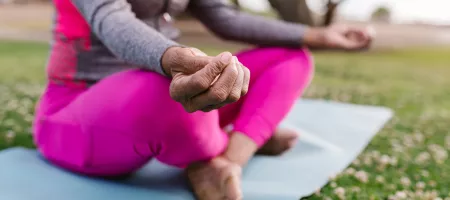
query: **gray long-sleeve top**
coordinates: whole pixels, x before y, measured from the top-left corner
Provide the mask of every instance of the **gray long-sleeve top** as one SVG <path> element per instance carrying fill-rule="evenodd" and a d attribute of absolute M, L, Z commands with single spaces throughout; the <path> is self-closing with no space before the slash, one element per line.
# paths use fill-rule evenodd
<path fill-rule="evenodd" d="M 89 48 L 77 49 L 77 58 L 75 79 L 94 82 L 109 74 L 122 70 L 128 66 L 144 68 L 164 74 L 161 65 L 161 57 L 168 47 L 180 45 L 173 40 L 177 38 L 177 31 L 163 20 L 163 14 L 167 13 L 173 16 L 187 9 L 208 28 L 217 35 L 224 39 L 244 42 L 256 45 L 267 46 L 300 47 L 302 42 L 305 26 L 252 15 L 237 10 L 228 4 L 226 0 L 84 0 L 54 0 L 57 13 L 55 28 L 55 33 L 72 39 L 87 38 L 91 41 Z M 53 47 L 53 54 L 58 54 L 57 49 Z M 53 77 L 62 77 L 55 73 Z M 81 21 L 85 22 L 88 26 L 84 25 Z"/>

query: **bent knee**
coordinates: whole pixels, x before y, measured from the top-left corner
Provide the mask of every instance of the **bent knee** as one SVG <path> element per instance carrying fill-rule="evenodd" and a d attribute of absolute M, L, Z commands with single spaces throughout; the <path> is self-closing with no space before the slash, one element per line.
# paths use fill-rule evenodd
<path fill-rule="evenodd" d="M 162 162 L 171 165 L 182 167 L 194 162 L 211 159 L 223 152 L 227 145 L 228 141 L 228 135 L 220 128 L 218 120 L 218 113 L 214 111 L 209 113 L 197 112 L 189 114 L 182 114 L 174 118 L 169 129 L 166 131 L 161 142 L 161 148 L 156 158 Z"/>
<path fill-rule="evenodd" d="M 312 55 L 310 51 L 306 48 L 295 49 L 287 48 L 273 48 L 279 52 L 283 52 L 282 54 L 278 54 L 279 56 L 279 65 L 281 65 L 280 69 L 291 75 L 288 77 L 292 77 L 297 80 L 307 80 L 308 83 L 312 78 L 314 74 L 314 60 Z"/>
<path fill-rule="evenodd" d="M 297 49 L 290 49 L 284 48 L 283 50 L 285 51 L 284 58 L 282 58 L 286 61 L 292 60 L 296 60 L 297 64 L 296 66 L 300 68 L 305 73 L 312 75 L 314 71 L 314 59 L 309 49 L 305 48 Z"/>
<path fill-rule="evenodd" d="M 258 48 L 248 51 L 243 52 L 239 54 L 244 60 L 252 60 L 255 58 L 265 58 L 265 64 L 272 63 L 268 66 L 276 66 L 277 64 L 281 64 L 288 61 L 293 60 L 297 63 L 295 66 L 302 69 L 305 72 L 309 74 L 313 74 L 314 70 L 314 60 L 312 55 L 309 49 L 305 47 L 306 48 L 300 48 L 294 49 L 296 48 L 272 47 L 268 47 L 266 48 Z"/>

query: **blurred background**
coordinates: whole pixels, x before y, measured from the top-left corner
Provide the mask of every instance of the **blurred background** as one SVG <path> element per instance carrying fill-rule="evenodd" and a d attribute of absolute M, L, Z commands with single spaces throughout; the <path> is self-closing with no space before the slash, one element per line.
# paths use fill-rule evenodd
<path fill-rule="evenodd" d="M 447 10 L 450 6 L 450 2 L 445 0 L 230 0 L 244 10 L 271 17 L 280 17 L 284 20 L 319 26 L 328 24 L 332 22 L 347 23 L 358 25 L 370 23 L 377 29 L 378 37 L 374 46 L 385 48 L 412 46 L 450 45 L 450 14 Z M 49 0 L 0 0 L 0 38 L 25 38 L 29 40 L 48 40 L 53 11 L 51 5 L 48 4 Z M 210 36 L 200 24 L 188 18 L 176 22 L 185 34 L 182 41 L 190 43 L 195 42 L 199 39 L 204 43 L 219 42 Z"/>
<path fill-rule="evenodd" d="M 328 185 L 308 199 L 403 199 L 450 200 L 450 161 L 448 157 L 450 146 L 450 24 L 450 1 L 445 0 L 240 0 L 230 1 L 244 11 L 288 21 L 308 24 L 312 26 L 326 26 L 332 23 L 345 23 L 360 26 L 372 25 L 377 33 L 373 48 L 368 51 L 351 53 L 345 52 L 314 51 L 316 62 L 316 75 L 310 87 L 305 94 L 305 98 L 318 98 L 358 104 L 364 104 L 390 107 L 395 111 L 395 116 L 385 129 L 377 135 L 368 147 L 348 169 L 335 177 L 331 177 Z M 48 52 L 53 10 L 48 0 L 0 0 L 0 150 L 15 146 L 34 147 L 31 136 L 31 126 L 35 104 L 45 84 L 45 64 Z M 233 51 L 248 47 L 245 45 L 222 41 L 214 37 L 200 24 L 185 14 L 176 21 L 176 25 L 183 32 L 182 43 L 197 47 L 211 54 L 226 50 Z"/>

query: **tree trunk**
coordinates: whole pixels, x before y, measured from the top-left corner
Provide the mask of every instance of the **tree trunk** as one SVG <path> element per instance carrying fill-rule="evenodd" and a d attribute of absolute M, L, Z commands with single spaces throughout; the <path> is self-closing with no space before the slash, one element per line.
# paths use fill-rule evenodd
<path fill-rule="evenodd" d="M 335 17 L 337 7 L 340 2 L 337 3 L 332 1 L 333 0 L 328 0 L 327 9 L 327 13 L 326 11 L 325 18 L 323 24 L 325 26 L 326 26 L 330 25 L 333 21 Z"/>
<path fill-rule="evenodd" d="M 280 17 L 285 21 L 299 23 L 314 26 L 315 24 L 310 11 L 306 3 L 306 0 L 269 0 L 269 2 L 273 8 L 277 11 Z"/>
<path fill-rule="evenodd" d="M 306 0 L 269 0 L 271 5 L 278 13 L 281 18 L 286 21 L 304 24 L 311 26 L 326 26 L 330 25 L 333 21 L 335 17 L 337 8 L 339 4 L 345 0 L 336 1 L 328 0 L 327 7 L 327 11 L 323 17 L 319 20 L 315 19 L 314 13 L 311 12 L 307 5 Z"/>
<path fill-rule="evenodd" d="M 239 8 L 240 8 L 240 5 L 239 0 L 232 0 L 230 1 L 234 4 Z"/>

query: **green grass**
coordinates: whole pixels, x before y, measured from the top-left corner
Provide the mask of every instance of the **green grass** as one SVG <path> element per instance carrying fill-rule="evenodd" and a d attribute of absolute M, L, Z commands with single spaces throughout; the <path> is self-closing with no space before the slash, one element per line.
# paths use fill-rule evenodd
<path fill-rule="evenodd" d="M 316 77 L 304 96 L 311 98 L 322 98 L 354 103 L 386 106 L 394 109 L 396 115 L 392 120 L 374 139 L 367 148 L 346 171 L 338 175 L 319 193 L 308 198 L 311 199 L 337 199 L 341 196 L 351 199 L 386 199 L 405 192 L 409 199 L 434 199 L 437 195 L 444 199 L 450 196 L 450 161 L 448 157 L 450 146 L 450 49 L 417 48 L 415 49 L 381 51 L 351 54 L 337 53 L 316 53 Z M 16 146 L 33 147 L 30 131 L 34 106 L 45 82 L 44 68 L 48 52 L 47 44 L 8 42 L 0 42 L 0 106 L 0 149 Z M 216 53 L 220 50 L 211 49 L 207 51 Z"/>

